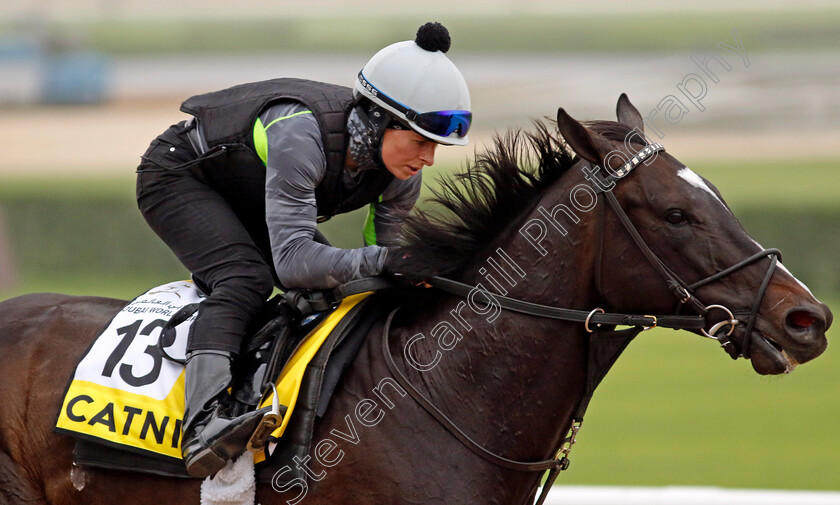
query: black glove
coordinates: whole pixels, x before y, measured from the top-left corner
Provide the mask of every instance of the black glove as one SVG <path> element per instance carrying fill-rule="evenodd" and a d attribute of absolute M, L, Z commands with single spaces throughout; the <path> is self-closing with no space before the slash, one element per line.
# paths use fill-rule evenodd
<path fill-rule="evenodd" d="M 410 258 L 410 253 L 400 246 L 388 247 L 382 270 L 381 275 L 393 276 L 414 285 L 422 285 L 428 287 L 432 287 L 425 282 L 426 277 L 417 273 L 416 268 L 411 265 Z"/>
<path fill-rule="evenodd" d="M 405 261 L 408 257 L 407 253 L 404 252 L 401 247 L 388 247 L 386 250 L 386 254 L 381 273 L 383 275 L 389 275 L 391 276 L 401 274 L 405 272 Z"/>

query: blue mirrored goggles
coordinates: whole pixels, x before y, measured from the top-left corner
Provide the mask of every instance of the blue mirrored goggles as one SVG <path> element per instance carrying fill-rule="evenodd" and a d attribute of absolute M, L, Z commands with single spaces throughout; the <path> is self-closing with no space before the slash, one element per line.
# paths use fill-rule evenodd
<path fill-rule="evenodd" d="M 359 81 L 363 87 L 385 103 L 405 115 L 406 119 L 413 122 L 426 131 L 436 136 L 448 137 L 454 133 L 460 138 L 466 137 L 471 124 L 472 112 L 462 110 L 450 110 L 419 113 L 388 96 L 370 83 L 364 76 L 361 70 L 358 75 Z"/>
<path fill-rule="evenodd" d="M 444 137 L 448 137 L 454 133 L 456 135 L 461 138 L 465 137 L 471 126 L 472 113 L 470 111 L 458 110 L 452 110 L 417 113 L 410 109 L 406 114 L 407 119 L 414 122 L 418 126 L 432 134 Z"/>

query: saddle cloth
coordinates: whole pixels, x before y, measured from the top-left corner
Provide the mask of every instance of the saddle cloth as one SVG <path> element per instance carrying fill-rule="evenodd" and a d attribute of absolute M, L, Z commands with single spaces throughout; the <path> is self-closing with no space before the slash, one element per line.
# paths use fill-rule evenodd
<path fill-rule="evenodd" d="M 162 356 L 160 346 L 171 358 L 183 360 L 190 326 L 196 315 L 161 336 L 161 331 L 169 317 L 188 304 L 199 302 L 205 297 L 190 281 L 177 281 L 154 288 L 134 299 L 119 312 L 96 340 L 79 363 L 65 393 L 55 430 L 78 438 L 75 454 L 77 463 L 116 468 L 184 476 L 180 445 L 184 407 L 184 366 Z M 369 296 L 369 292 L 347 297 L 303 339 L 281 372 L 275 384 L 280 404 L 288 407 L 282 423 L 272 435 L 272 441 L 279 441 L 292 416 L 307 366 L 342 319 Z M 257 453 L 256 462 L 264 460 L 269 454 Z"/>

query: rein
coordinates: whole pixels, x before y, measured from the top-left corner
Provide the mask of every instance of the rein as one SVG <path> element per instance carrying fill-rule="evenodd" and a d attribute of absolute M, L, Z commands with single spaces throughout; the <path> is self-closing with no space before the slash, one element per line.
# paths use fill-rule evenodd
<path fill-rule="evenodd" d="M 487 461 L 503 468 L 518 471 L 541 471 L 553 469 L 561 465 L 556 459 L 530 462 L 518 462 L 496 454 L 486 449 L 471 438 L 459 428 L 440 410 L 427 399 L 422 394 L 405 376 L 397 367 L 392 356 L 389 343 L 390 329 L 393 318 L 401 307 L 397 307 L 391 311 L 385 323 L 382 338 L 382 348 L 387 366 L 396 379 L 414 399 L 416 402 L 468 448 L 473 452 Z"/>
<path fill-rule="evenodd" d="M 563 308 L 539 304 L 511 298 L 499 295 L 468 284 L 437 276 L 433 276 L 427 280 L 434 287 L 459 297 L 466 298 L 474 291 L 479 291 L 497 303 L 500 307 L 513 312 L 545 318 L 573 322 L 584 323 L 587 332 L 592 333 L 591 325 L 598 327 L 602 325 L 615 326 L 631 326 L 649 329 L 660 327 L 675 329 L 698 330 L 705 328 L 706 322 L 704 317 L 687 315 L 639 315 L 615 313 L 608 313 L 599 308 L 589 311 Z"/>
<path fill-rule="evenodd" d="M 627 345 L 643 328 L 635 327 L 619 331 L 595 332 L 590 342 L 586 381 L 583 395 L 577 407 L 568 433 L 561 443 L 553 459 L 534 461 L 516 461 L 490 451 L 471 438 L 418 390 L 398 368 L 392 356 L 390 345 L 390 330 L 393 319 L 401 307 L 397 307 L 391 311 L 384 325 L 382 336 L 382 350 L 386 364 L 393 377 L 425 411 L 445 429 L 471 451 L 486 461 L 499 467 L 520 472 L 549 472 L 535 505 L 543 505 L 553 484 L 560 472 L 568 469 L 570 463 L 569 456 L 583 421 L 583 415 L 596 388 Z M 534 491 L 526 496 L 525 503 L 531 503 L 540 479 L 534 483 Z"/>

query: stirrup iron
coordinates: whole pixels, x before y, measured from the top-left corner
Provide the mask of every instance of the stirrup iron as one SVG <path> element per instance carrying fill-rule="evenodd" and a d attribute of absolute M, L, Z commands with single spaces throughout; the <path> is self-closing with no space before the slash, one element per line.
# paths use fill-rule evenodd
<path fill-rule="evenodd" d="M 263 450 L 270 434 L 278 428 L 281 424 L 286 411 L 286 407 L 279 404 L 279 398 L 275 387 L 273 383 L 269 383 L 272 397 L 272 402 L 271 409 L 265 413 L 250 438 L 246 447 L 249 452 L 255 453 Z"/>

